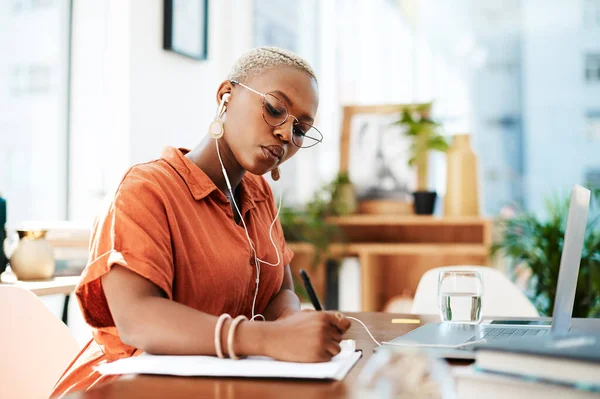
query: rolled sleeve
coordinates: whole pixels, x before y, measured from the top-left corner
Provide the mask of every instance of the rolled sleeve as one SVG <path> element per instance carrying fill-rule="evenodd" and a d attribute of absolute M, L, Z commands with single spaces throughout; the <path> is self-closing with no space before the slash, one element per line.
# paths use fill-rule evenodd
<path fill-rule="evenodd" d="M 101 277 L 110 271 L 113 265 L 118 265 L 124 267 L 147 279 L 160 288 L 168 298 L 172 298 L 172 290 L 174 274 L 174 268 L 167 211 L 160 186 L 154 182 L 150 176 L 146 176 L 132 168 L 125 176 L 106 212 L 95 224 L 90 247 L 90 258 L 76 293 L 86 321 L 94 328 L 113 328 L 114 324 L 102 287 Z"/>

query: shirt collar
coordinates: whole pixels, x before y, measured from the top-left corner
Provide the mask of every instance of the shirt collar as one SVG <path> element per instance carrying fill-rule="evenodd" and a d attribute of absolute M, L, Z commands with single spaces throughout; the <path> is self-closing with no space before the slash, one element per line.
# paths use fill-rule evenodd
<path fill-rule="evenodd" d="M 190 150 L 182 148 L 166 147 L 161 154 L 161 159 L 165 160 L 180 176 L 188 188 L 194 199 L 197 201 L 202 199 L 218 189 L 211 179 L 206 175 L 204 171 L 185 156 Z M 257 183 L 258 177 L 251 176 L 247 171 L 241 181 L 243 199 L 248 201 L 252 208 L 255 201 L 261 201 L 268 199 L 268 193 Z"/>

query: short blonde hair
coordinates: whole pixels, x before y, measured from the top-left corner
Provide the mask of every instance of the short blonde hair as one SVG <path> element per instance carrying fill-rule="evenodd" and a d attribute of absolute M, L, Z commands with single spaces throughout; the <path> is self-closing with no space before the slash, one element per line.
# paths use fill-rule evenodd
<path fill-rule="evenodd" d="M 308 62 L 301 57 L 291 51 L 285 49 L 274 47 L 257 47 L 240 56 L 232 67 L 228 76 L 228 80 L 236 80 L 241 82 L 245 82 L 251 78 L 277 67 L 291 67 L 306 73 L 317 82 L 317 79 L 313 69 Z"/>

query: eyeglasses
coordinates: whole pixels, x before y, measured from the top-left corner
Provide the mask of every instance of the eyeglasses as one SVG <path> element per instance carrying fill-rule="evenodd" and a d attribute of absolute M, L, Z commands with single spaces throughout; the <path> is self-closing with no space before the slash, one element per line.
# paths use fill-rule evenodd
<path fill-rule="evenodd" d="M 269 125 L 273 127 L 277 127 L 283 125 L 291 116 L 295 121 L 292 128 L 292 140 L 293 144 L 300 148 L 308 148 L 322 142 L 323 137 L 319 130 L 307 123 L 301 123 L 295 116 L 290 115 L 283 101 L 278 98 L 275 94 L 271 93 L 264 94 L 253 89 L 235 80 L 231 80 L 232 84 L 241 86 L 261 96 L 262 98 L 262 113 L 264 121 Z"/>

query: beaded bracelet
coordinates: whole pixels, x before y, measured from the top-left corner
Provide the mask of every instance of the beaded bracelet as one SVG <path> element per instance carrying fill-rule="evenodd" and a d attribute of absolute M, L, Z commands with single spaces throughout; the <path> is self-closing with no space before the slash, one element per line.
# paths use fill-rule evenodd
<path fill-rule="evenodd" d="M 234 319 L 229 328 L 228 337 L 227 341 L 229 357 L 232 359 L 237 360 L 241 359 L 241 357 L 236 356 L 234 349 L 234 340 L 235 330 L 237 326 L 240 322 L 248 320 L 246 316 L 240 315 Z"/>
<path fill-rule="evenodd" d="M 216 353 L 219 358 L 225 358 L 225 357 L 222 350 L 221 343 L 221 331 L 225 320 L 233 318 L 229 315 L 230 314 L 224 313 L 218 319 L 215 327 L 214 344 L 215 342 Z"/>

